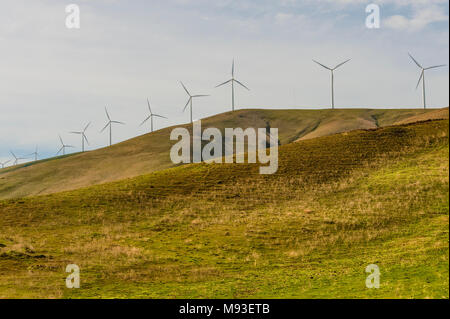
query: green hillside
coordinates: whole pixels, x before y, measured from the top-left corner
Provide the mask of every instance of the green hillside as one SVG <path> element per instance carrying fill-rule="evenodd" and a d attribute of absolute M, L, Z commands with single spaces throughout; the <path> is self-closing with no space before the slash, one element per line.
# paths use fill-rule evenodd
<path fill-rule="evenodd" d="M 280 127 L 279 171 L 273 175 L 258 175 L 259 164 L 194 164 L 171 168 L 124 180 L 50 195 L 0 201 L 0 298 L 28 297 L 35 298 L 125 298 L 449 298 L 449 200 L 449 162 L 448 119 L 374 129 L 383 126 L 417 115 L 419 111 L 398 111 L 340 110 L 334 113 L 348 131 L 352 117 L 373 128 L 329 135 L 340 128 L 324 118 L 328 111 L 265 111 L 259 110 L 220 115 L 223 127 L 242 122 L 258 126 L 268 120 L 272 127 Z M 169 131 L 160 131 L 105 149 L 59 160 L 55 175 L 63 164 L 70 168 L 75 159 L 84 160 L 94 167 L 95 157 L 104 164 L 106 155 L 113 153 L 148 158 L 151 153 L 139 154 L 140 145 L 162 137 Z M 65 265 L 74 263 L 81 267 L 81 289 L 65 289 Z M 365 267 L 377 263 L 381 272 L 381 289 L 367 289 Z M 96 182 L 107 179 L 105 170 L 94 178 Z M 322 137 L 310 138 L 321 126 Z M 141 170 L 152 170 L 148 163 L 142 163 Z M 159 169 L 168 165 L 161 159 Z M 52 163 L 35 165 L 36 169 Z M 127 168 L 119 166 L 116 171 Z"/>
<path fill-rule="evenodd" d="M 167 128 L 150 134 L 143 135 L 107 148 L 21 165 L 0 170 L 0 199 L 21 197 L 59 192 L 134 177 L 174 166 L 169 157 L 169 150 L 173 143 L 169 139 L 172 128 Z M 389 125 L 416 116 L 422 116 L 422 121 L 431 110 L 412 109 L 396 110 L 343 109 L 331 110 L 260 110 L 257 109 L 223 113 L 203 120 L 203 127 L 216 127 L 222 129 L 226 127 L 264 127 L 268 125 L 279 129 L 280 144 L 286 144 L 296 140 L 313 138 L 358 129 L 369 129 Z M 448 108 L 446 112 L 448 117 Z"/>

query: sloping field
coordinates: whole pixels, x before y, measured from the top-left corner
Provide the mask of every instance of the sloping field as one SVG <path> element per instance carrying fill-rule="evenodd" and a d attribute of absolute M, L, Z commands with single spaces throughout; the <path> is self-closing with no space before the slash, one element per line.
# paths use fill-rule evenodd
<path fill-rule="evenodd" d="M 258 175 L 259 164 L 197 164 L 168 169 L 126 180 L 50 195 L 0 201 L 0 297 L 15 297 L 194 298 L 369 298 L 449 298 L 448 263 L 449 166 L 448 119 L 375 129 L 354 131 L 304 140 L 281 146 L 278 172 L 273 175 Z M 66 264 L 79 264 L 81 271 L 81 289 L 65 289 Z M 367 289 L 365 267 L 370 264 L 378 265 L 381 272 L 381 289 Z M 282 138 L 302 139 L 291 129 Z"/>
<path fill-rule="evenodd" d="M 0 170 L 0 199 L 21 197 L 59 192 L 146 174 L 173 166 L 169 156 L 170 147 L 175 143 L 169 140 L 170 133 L 173 128 L 168 128 L 149 134 L 143 135 L 107 148 L 21 165 Z M 225 113 L 202 120 L 203 127 L 216 127 L 222 130 L 226 127 L 237 128 L 258 127 L 272 127 L 279 128 L 279 138 L 282 145 L 298 140 L 308 139 L 358 129 L 369 129 L 393 124 L 401 120 L 415 116 L 423 116 L 434 111 L 415 109 L 391 110 L 345 109 L 337 110 L 243 110 Z M 185 128 L 190 125 L 180 125 Z"/>
<path fill-rule="evenodd" d="M 440 109 L 425 113 L 416 115 L 413 116 L 405 119 L 403 119 L 395 123 L 396 124 L 406 124 L 423 121 L 428 120 L 445 119 L 449 119 L 449 109 L 448 107 L 446 108 Z"/>

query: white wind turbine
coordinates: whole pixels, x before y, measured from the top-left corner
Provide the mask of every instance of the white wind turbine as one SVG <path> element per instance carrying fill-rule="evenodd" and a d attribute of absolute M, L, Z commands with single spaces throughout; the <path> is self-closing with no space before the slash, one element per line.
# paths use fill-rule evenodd
<path fill-rule="evenodd" d="M 105 106 L 105 111 L 108 119 L 108 123 L 105 126 L 100 132 L 100 133 L 103 132 L 109 125 L 109 135 L 110 147 L 112 144 L 112 124 L 120 124 L 124 125 L 125 123 L 117 121 L 115 121 L 111 120 L 111 119 L 106 107 Z"/>
<path fill-rule="evenodd" d="M 426 107 L 426 95 L 425 76 L 425 71 L 431 69 L 438 68 L 446 66 L 447 65 L 437 65 L 425 68 L 421 66 L 413 56 L 409 53 L 408 54 L 410 57 L 414 62 L 421 70 L 421 72 L 420 77 L 416 86 L 416 90 L 420 84 L 421 80 L 422 82 L 422 92 L 423 102 L 424 110 Z"/>
<path fill-rule="evenodd" d="M 250 89 L 239 81 L 234 77 L 235 63 L 233 59 L 232 66 L 232 73 L 231 71 L 232 78 L 229 80 L 216 86 L 216 88 L 225 85 L 229 83 L 231 83 L 232 97 L 232 111 L 236 110 L 235 109 L 235 92 L 234 90 L 235 86 L 234 84 L 236 83 L 240 85 L 249 91 L 250 91 Z"/>
<path fill-rule="evenodd" d="M 86 130 L 87 130 L 91 123 L 92 122 L 89 122 L 82 131 L 76 132 L 78 131 L 69 132 L 72 134 L 76 134 L 81 135 L 82 145 L 82 152 L 86 151 L 85 150 L 85 146 L 84 142 L 87 141 L 85 142 L 89 145 L 88 139 L 87 138 L 85 134 Z"/>
<path fill-rule="evenodd" d="M 154 117 L 158 117 L 167 119 L 168 118 L 161 115 L 155 114 L 154 114 L 151 109 L 150 102 L 149 104 L 149 99 L 147 99 L 148 108 L 149 112 L 149 116 L 139 125 L 141 126 L 147 121 L 150 119 L 151 123 L 151 132 L 153 132 L 153 119 Z"/>
<path fill-rule="evenodd" d="M 1 168 L 5 168 L 6 164 L 7 164 L 12 160 L 7 160 L 9 161 L 2 162 L 0 163 L 1 167 Z"/>
<path fill-rule="evenodd" d="M 55 154 L 57 155 L 62 152 L 62 155 L 65 155 L 65 149 L 68 148 L 73 148 L 73 146 L 64 144 L 64 143 L 60 135 L 58 135 L 61 143 L 61 147 L 57 153 Z"/>
<path fill-rule="evenodd" d="M 331 72 L 331 100 L 332 108 L 333 110 L 335 106 L 334 93 L 334 71 L 340 67 L 341 66 L 350 61 L 352 59 L 349 59 L 337 65 L 336 67 L 332 68 L 326 66 L 322 64 L 315 60 L 312 60 L 316 63 Z"/>
<path fill-rule="evenodd" d="M 186 92 L 189 96 L 189 98 L 183 110 L 183 113 L 187 107 L 190 106 L 190 122 L 193 123 L 192 111 L 193 103 L 193 98 L 203 97 L 210 96 L 208 95 L 191 95 L 187 89 L 181 81 L 180 82 Z"/>
<path fill-rule="evenodd" d="M 21 160 L 28 159 L 26 158 L 17 157 L 12 151 L 9 152 L 13 155 L 14 159 L 13 165 L 17 165 L 20 159 Z"/>
<path fill-rule="evenodd" d="M 34 155 L 34 161 L 38 161 L 37 160 L 39 154 L 38 153 L 38 148 L 36 145 L 35 152 L 34 152 L 26 156 L 29 156 Z"/>

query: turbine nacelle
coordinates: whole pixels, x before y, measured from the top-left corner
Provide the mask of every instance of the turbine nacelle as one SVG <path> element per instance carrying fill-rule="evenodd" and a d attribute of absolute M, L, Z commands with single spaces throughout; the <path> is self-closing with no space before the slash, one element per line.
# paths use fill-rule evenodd
<path fill-rule="evenodd" d="M 32 153 L 25 156 L 30 156 L 34 155 L 34 158 L 36 162 L 39 154 L 38 153 L 38 148 L 36 145 L 35 152 Z"/>
<path fill-rule="evenodd" d="M 235 98 L 234 87 L 234 83 L 236 83 L 243 87 L 249 91 L 250 91 L 250 89 L 242 83 L 236 79 L 235 79 L 234 75 L 235 67 L 235 63 L 233 59 L 232 66 L 232 73 L 231 71 L 232 78 L 229 80 L 220 84 L 215 87 L 216 88 L 223 86 L 229 83 L 231 83 L 232 89 L 232 111 L 234 111 L 235 107 Z"/>
<path fill-rule="evenodd" d="M 425 79 L 425 71 L 432 69 L 438 68 L 446 66 L 447 65 L 436 65 L 428 67 L 423 67 L 409 52 L 408 54 L 409 56 L 412 60 L 421 70 L 419 79 L 416 86 L 416 91 L 422 81 L 423 89 L 422 87 L 423 105 L 425 109 L 426 107 L 426 98 Z"/>
<path fill-rule="evenodd" d="M 331 68 L 315 60 L 312 61 L 314 62 L 326 69 L 332 71 L 334 71 L 343 65 L 351 60 L 352 59 L 349 59 L 339 64 L 333 68 Z"/>
<path fill-rule="evenodd" d="M 118 121 L 112 120 L 110 116 L 106 107 L 105 106 L 105 110 L 108 120 L 107 124 L 106 124 L 100 132 L 101 133 L 108 127 L 109 127 L 110 133 L 110 147 L 112 144 L 112 124 L 120 124 L 125 125 L 125 123 Z"/>
<path fill-rule="evenodd" d="M 315 60 L 312 61 L 314 62 L 320 66 L 330 71 L 331 73 L 331 100 L 332 108 L 333 110 L 335 105 L 334 102 L 334 71 L 351 60 L 352 59 L 349 59 L 345 61 L 341 63 L 340 63 L 333 68 L 331 68 Z"/>
<path fill-rule="evenodd" d="M 10 160 L 4 162 L 0 162 L 1 168 L 5 168 L 6 164 L 7 164 L 12 161 Z"/>
<path fill-rule="evenodd" d="M 89 146 L 89 142 L 87 138 L 85 133 L 89 126 L 90 126 L 91 122 L 89 122 L 84 128 L 82 131 L 73 131 L 69 133 L 74 134 L 81 135 L 82 143 L 82 152 L 86 151 L 85 150 L 84 146 L 84 142 L 86 142 Z"/>
<path fill-rule="evenodd" d="M 15 160 L 14 159 L 14 164 L 12 165 L 17 165 L 19 161 L 20 160 L 24 160 L 28 158 L 21 157 L 17 157 L 14 152 L 10 151 L 10 152 L 13 156 Z"/>
<path fill-rule="evenodd" d="M 65 149 L 68 148 L 74 148 L 74 146 L 64 144 L 64 143 L 61 136 L 59 135 L 58 134 L 61 143 L 61 147 L 56 154 L 57 155 L 61 153 L 62 151 L 62 155 L 65 155 Z"/>
<path fill-rule="evenodd" d="M 141 126 L 145 123 L 150 119 L 151 121 L 151 132 L 153 132 L 153 118 L 156 117 L 167 119 L 167 117 L 161 115 L 155 114 L 152 111 L 149 100 L 147 97 L 147 102 L 148 106 L 149 114 L 140 125 Z"/>
<path fill-rule="evenodd" d="M 205 97 L 210 96 L 208 95 L 191 95 L 191 94 L 183 83 L 183 82 L 180 81 L 181 84 L 185 91 L 189 97 L 189 98 L 184 108 L 183 107 L 183 112 L 185 111 L 188 106 L 190 106 L 190 122 L 193 123 L 192 116 L 192 108 L 193 100 L 194 98 Z"/>

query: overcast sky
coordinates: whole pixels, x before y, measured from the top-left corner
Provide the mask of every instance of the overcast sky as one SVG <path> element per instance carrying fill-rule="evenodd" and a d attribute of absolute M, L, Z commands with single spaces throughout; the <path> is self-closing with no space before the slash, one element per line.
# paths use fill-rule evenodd
<path fill-rule="evenodd" d="M 67 133 L 93 122 L 87 133 L 91 150 L 108 144 L 108 133 L 98 133 L 106 123 L 105 105 L 114 119 L 125 122 L 126 126 L 114 126 L 112 139 L 117 142 L 148 132 L 149 126 L 138 127 L 147 114 L 146 97 L 150 98 L 154 111 L 170 118 L 155 121 L 156 128 L 189 122 L 189 113 L 181 113 L 188 97 L 178 82 L 182 80 L 193 94 L 211 94 L 211 97 L 196 100 L 194 104 L 194 120 L 230 110 L 230 87 L 213 88 L 230 77 L 232 59 L 236 58 L 236 78 L 251 88 L 250 92 L 237 87 L 236 103 L 241 108 L 324 108 L 330 105 L 330 73 L 311 62 L 313 58 L 331 67 L 349 58 L 353 59 L 336 72 L 336 107 L 403 108 L 421 108 L 421 91 L 415 89 L 420 71 L 407 56 L 409 51 L 425 66 L 448 63 L 449 49 L 448 0 L 384 0 L 374 1 L 352 0 L 134 0 L 2 0 L 0 9 L 0 161 L 11 159 L 10 150 L 20 155 L 30 154 L 38 144 L 41 157 L 53 156 L 59 147 L 58 132 L 66 143 L 77 147 L 72 151 L 80 151 L 80 137 Z M 427 78 L 428 104 L 433 107 L 449 106 L 449 70 L 445 68 L 428 71 Z M 379 3 L 381 11 L 381 29 L 368 29 L 365 24 L 367 14 L 364 9 L 370 3 Z M 67 29 L 65 6 L 72 3 L 80 7 L 81 29 Z"/>

